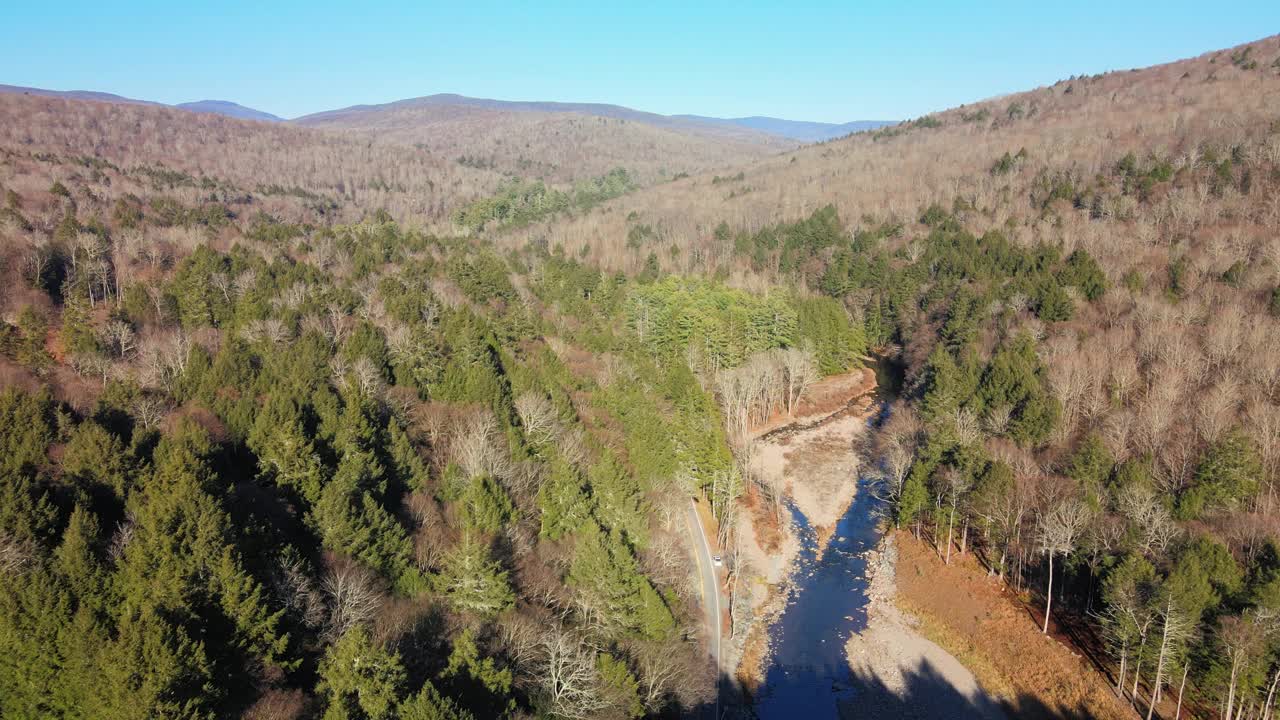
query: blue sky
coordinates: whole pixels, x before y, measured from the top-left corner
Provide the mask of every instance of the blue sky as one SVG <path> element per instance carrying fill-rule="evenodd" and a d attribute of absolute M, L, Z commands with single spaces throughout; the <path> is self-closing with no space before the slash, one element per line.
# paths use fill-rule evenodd
<path fill-rule="evenodd" d="M 767 2 L 556 3 L 424 2 L 398 4 L 224 0 L 220 2 L 11 2 L 0 25 L 0 83 L 60 89 L 88 89 L 171 103 L 210 98 L 230 100 L 288 117 L 360 103 L 374 103 L 442 92 L 503 99 L 609 102 L 656 112 L 735 116 L 755 114 L 834 122 L 858 119 L 900 119 L 1081 74 L 1147 66 L 1280 33 L 1280 2 L 1070 2 Z"/>

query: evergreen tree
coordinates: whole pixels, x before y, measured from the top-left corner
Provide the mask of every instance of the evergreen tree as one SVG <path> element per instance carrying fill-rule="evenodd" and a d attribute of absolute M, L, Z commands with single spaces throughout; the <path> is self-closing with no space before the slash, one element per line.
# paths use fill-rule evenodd
<path fill-rule="evenodd" d="M 363 627 L 357 626 L 344 633 L 328 650 L 319 667 L 320 683 L 316 689 L 328 699 L 323 720 L 394 720 L 407 678 L 399 654 L 377 646 Z"/>

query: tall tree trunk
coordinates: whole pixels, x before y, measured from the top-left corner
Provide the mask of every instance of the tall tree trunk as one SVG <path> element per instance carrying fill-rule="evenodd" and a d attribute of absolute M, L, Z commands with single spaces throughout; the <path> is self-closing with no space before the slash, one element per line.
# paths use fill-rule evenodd
<path fill-rule="evenodd" d="M 1131 695 L 1132 703 L 1136 709 L 1139 698 L 1138 691 L 1139 693 L 1140 673 L 1142 658 L 1142 654 L 1145 647 L 1145 636 L 1144 634 L 1139 646 L 1135 663 L 1135 669 L 1134 678 Z"/>
<path fill-rule="evenodd" d="M 1277 686 L 1277 683 L 1280 682 L 1280 667 L 1276 671 L 1273 675 L 1273 678 L 1269 688 L 1262 714 L 1262 720 L 1270 720 Z"/>
<path fill-rule="evenodd" d="M 1239 663 L 1233 658 L 1228 691 L 1224 716 L 1224 720 L 1231 720 L 1234 707 L 1234 699 L 1239 668 L 1238 667 Z"/>
<path fill-rule="evenodd" d="M 1159 699 L 1160 689 L 1169 642 L 1169 621 L 1167 614 L 1162 631 L 1162 637 L 1153 684 L 1146 720 L 1152 720 L 1155 706 Z"/>
<path fill-rule="evenodd" d="M 955 510 L 953 506 L 949 511 L 948 527 L 948 531 L 946 549 L 945 553 L 944 564 L 949 565 L 950 557 L 952 546 L 954 519 Z"/>
<path fill-rule="evenodd" d="M 940 535 L 940 515 L 941 503 L 937 502 L 935 507 L 934 518 L 935 522 L 935 526 L 932 540 L 936 551 L 941 556 L 941 550 L 938 546 L 937 542 Z"/>
<path fill-rule="evenodd" d="M 1184 665 L 1184 670 L 1179 688 L 1177 704 L 1174 720 L 1179 720 L 1183 701 L 1183 695 L 1185 688 L 1186 681 L 1189 669 L 1189 662 Z"/>
<path fill-rule="evenodd" d="M 1127 674 L 1127 640 L 1122 644 L 1121 655 L 1121 661 L 1116 686 L 1116 691 L 1122 698 L 1123 694 L 1124 679 Z"/>
<path fill-rule="evenodd" d="M 1044 621 L 1042 633 L 1047 634 L 1049 622 L 1052 598 L 1053 578 L 1053 552 L 1048 552 L 1048 585 L 1046 595 L 1046 605 Z"/>
<path fill-rule="evenodd" d="M 960 553 L 962 557 L 966 555 L 967 551 L 967 538 L 969 523 L 968 515 L 966 515 L 962 527 L 960 546 Z"/>

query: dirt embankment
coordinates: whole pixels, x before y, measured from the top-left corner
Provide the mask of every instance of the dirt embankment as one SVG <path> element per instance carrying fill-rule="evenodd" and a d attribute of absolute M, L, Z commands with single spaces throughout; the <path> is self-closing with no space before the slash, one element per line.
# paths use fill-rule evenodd
<path fill-rule="evenodd" d="M 915 540 L 910 533 L 903 531 L 891 535 L 897 548 L 896 591 L 893 602 L 899 612 L 913 619 L 917 631 L 957 657 L 972 671 L 984 688 L 998 696 L 1008 717 L 1036 719 L 1084 717 L 1106 720 L 1132 718 L 1134 713 L 1114 695 L 1106 680 L 1082 657 L 1051 636 L 1043 635 L 1023 604 L 998 579 L 989 576 L 972 555 L 961 557 L 953 552 L 951 565 L 945 565 L 930 545 Z"/>

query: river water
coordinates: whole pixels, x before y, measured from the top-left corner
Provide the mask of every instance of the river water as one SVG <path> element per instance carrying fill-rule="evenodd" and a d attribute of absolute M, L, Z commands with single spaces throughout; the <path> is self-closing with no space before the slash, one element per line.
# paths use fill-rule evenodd
<path fill-rule="evenodd" d="M 792 506 L 790 511 L 804 542 L 794 573 L 791 600 L 770 630 L 772 650 L 764 685 L 756 698 L 755 713 L 764 720 L 788 718 L 837 718 L 837 702 L 855 699 L 853 676 L 846 656 L 845 645 L 852 633 L 859 632 L 867 626 L 867 550 L 874 549 L 879 541 L 877 501 L 867 478 L 860 479 L 858 494 L 845 515 L 840 519 L 825 551 L 818 557 L 817 538 L 802 514 Z"/>
<path fill-rule="evenodd" d="M 875 479 L 859 476 L 856 498 L 838 522 L 824 551 L 819 552 L 816 534 L 803 514 L 790 504 L 791 517 L 802 541 L 802 548 L 793 571 L 791 596 L 785 610 L 770 628 L 771 654 L 763 685 L 755 697 L 754 712 L 763 720 L 798 718 L 813 720 L 838 717 L 837 703 L 856 700 L 857 688 L 846 654 L 845 645 L 851 635 L 866 628 L 869 583 L 867 551 L 877 548 L 881 535 L 879 524 L 882 501 L 875 496 Z M 880 411 L 868 422 L 875 425 L 883 421 L 887 399 L 896 388 L 891 376 L 878 367 Z"/>

